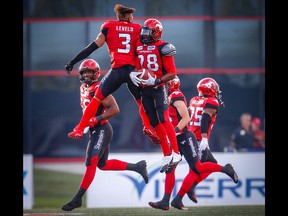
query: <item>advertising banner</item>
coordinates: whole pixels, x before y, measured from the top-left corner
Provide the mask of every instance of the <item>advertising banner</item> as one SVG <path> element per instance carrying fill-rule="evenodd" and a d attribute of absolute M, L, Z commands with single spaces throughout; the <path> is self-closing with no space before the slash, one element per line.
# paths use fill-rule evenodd
<path fill-rule="evenodd" d="M 86 205 L 88 208 L 117 207 L 147 207 L 150 201 L 156 202 L 162 199 L 164 192 L 164 187 L 165 173 L 159 172 L 161 166 L 163 154 L 159 153 L 133 153 L 125 154 L 121 153 L 115 154 L 110 153 L 109 159 L 119 159 L 128 162 L 135 163 L 141 160 L 146 160 L 149 179 L 149 183 L 145 184 L 144 180 L 138 173 L 131 171 L 104 171 L 97 169 L 95 178 L 87 192 L 87 201 Z M 196 187 L 195 192 L 198 202 L 197 204 L 193 203 L 186 195 L 182 198 L 184 206 L 206 206 L 229 205 L 265 205 L 265 152 L 244 153 L 213 153 L 219 164 L 223 165 L 231 163 L 238 175 L 239 180 L 236 185 L 232 179 L 225 174 L 220 172 L 210 174 L 209 176 Z M 178 165 L 175 173 L 176 181 L 174 189 L 172 193 L 171 200 L 178 192 L 183 180 L 187 174 L 189 169 L 188 164 L 184 158 Z"/>
<path fill-rule="evenodd" d="M 23 157 L 23 209 L 31 209 L 33 208 L 34 200 L 33 180 L 33 155 L 29 154 L 24 154 Z"/>

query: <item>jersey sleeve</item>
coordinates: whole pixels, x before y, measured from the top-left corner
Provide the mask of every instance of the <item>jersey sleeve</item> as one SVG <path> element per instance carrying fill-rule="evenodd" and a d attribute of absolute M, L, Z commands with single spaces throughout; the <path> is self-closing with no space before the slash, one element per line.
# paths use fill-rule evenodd
<path fill-rule="evenodd" d="M 220 105 L 218 100 L 216 99 L 218 98 L 210 97 L 208 99 L 207 97 L 206 104 L 205 108 L 210 108 L 218 110 L 218 109 Z"/>
<path fill-rule="evenodd" d="M 178 91 L 175 91 L 171 93 L 171 96 L 170 105 L 173 105 L 174 102 L 180 100 L 184 102 L 186 104 L 185 96 L 184 96 L 182 92 Z"/>

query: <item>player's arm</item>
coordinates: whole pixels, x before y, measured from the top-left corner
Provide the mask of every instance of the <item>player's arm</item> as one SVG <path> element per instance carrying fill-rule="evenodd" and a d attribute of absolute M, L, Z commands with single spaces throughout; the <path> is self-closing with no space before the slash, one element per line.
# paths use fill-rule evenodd
<path fill-rule="evenodd" d="M 176 74 L 176 68 L 175 64 L 174 55 L 176 54 L 176 50 L 175 46 L 169 43 L 166 43 L 161 49 L 161 53 L 163 64 L 164 67 L 167 72 L 168 73 L 161 77 L 162 82 L 166 82 L 175 78 Z"/>
<path fill-rule="evenodd" d="M 161 77 L 159 78 L 153 78 L 152 76 L 148 75 L 149 77 L 149 79 L 145 80 L 141 80 L 142 84 L 149 85 L 158 85 L 164 82 L 165 83 L 170 80 L 174 79 L 176 75 L 176 68 L 174 58 L 175 53 L 176 55 L 176 50 L 174 46 L 172 44 L 166 43 L 159 47 L 159 50 L 161 55 L 163 66 L 165 69 L 167 73 Z"/>
<path fill-rule="evenodd" d="M 105 34 L 105 29 L 101 29 L 103 30 L 97 35 L 96 39 L 87 46 L 81 51 L 69 62 L 65 65 L 65 69 L 69 75 L 72 70 L 74 65 L 78 62 L 86 58 L 87 57 L 97 49 L 102 46 L 105 42 L 105 37 L 104 32 Z"/>
<path fill-rule="evenodd" d="M 147 75 L 150 77 L 146 80 L 143 80 L 141 79 L 142 84 L 149 85 L 158 85 L 164 82 L 164 83 L 175 78 L 176 74 L 176 68 L 173 55 L 176 54 L 176 50 L 175 48 L 172 44 L 166 43 L 168 44 L 164 44 L 158 48 L 160 52 L 162 60 L 163 66 L 165 69 L 167 73 L 161 77 L 159 78 L 155 78 L 150 75 Z"/>
<path fill-rule="evenodd" d="M 103 113 L 101 115 L 103 119 L 108 119 L 114 116 L 120 112 L 119 106 L 118 105 L 114 97 L 111 94 L 103 100 L 102 103 L 105 108 L 107 108 L 107 110 Z"/>
<path fill-rule="evenodd" d="M 120 112 L 120 110 L 117 103 L 115 99 L 112 95 L 107 96 L 102 102 L 103 106 L 106 108 L 107 108 L 104 113 L 95 117 L 92 117 L 89 121 L 89 127 L 93 127 L 97 124 L 103 120 L 106 120 L 114 116 Z"/>
<path fill-rule="evenodd" d="M 177 111 L 181 117 L 181 119 L 178 124 L 176 128 L 177 128 L 178 126 L 179 130 L 181 130 L 186 126 L 187 126 L 190 120 L 190 119 L 187 107 L 185 103 L 183 102 L 185 101 L 180 100 L 176 100 L 173 104 L 173 105 L 177 110 Z"/>
<path fill-rule="evenodd" d="M 93 52 L 100 47 L 105 43 L 105 35 L 101 32 L 97 35 L 96 39 L 87 46 L 75 56 L 76 57 L 69 62 L 73 65 L 87 57 Z"/>
<path fill-rule="evenodd" d="M 208 134 L 209 128 L 211 121 L 212 116 L 216 114 L 217 113 L 217 109 L 213 108 L 208 108 L 206 107 L 203 112 L 202 114 L 201 123 L 201 134 L 202 138 L 208 138 Z"/>
<path fill-rule="evenodd" d="M 217 109 L 212 108 L 208 108 L 206 107 L 203 112 L 202 115 L 201 121 L 201 125 L 200 127 L 202 139 L 199 145 L 199 150 L 200 152 L 203 151 L 207 148 L 209 149 L 208 138 L 208 133 L 211 121 L 212 116 L 217 113 Z"/>

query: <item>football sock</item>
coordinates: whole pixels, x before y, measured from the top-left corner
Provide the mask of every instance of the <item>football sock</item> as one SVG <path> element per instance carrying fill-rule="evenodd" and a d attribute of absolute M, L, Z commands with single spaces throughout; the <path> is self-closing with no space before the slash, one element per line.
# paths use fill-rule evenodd
<path fill-rule="evenodd" d="M 169 194 L 171 195 L 172 192 L 175 184 L 175 171 L 176 167 L 173 167 L 171 171 L 172 172 L 167 172 L 166 170 L 165 183 L 165 194 Z M 170 196 L 168 197 L 170 198 Z"/>
<path fill-rule="evenodd" d="M 196 184 L 198 184 L 202 181 L 206 179 L 210 174 L 211 173 L 202 173 L 204 174 L 200 174 L 196 180 L 196 182 L 195 180 Z"/>
<path fill-rule="evenodd" d="M 157 135 L 160 139 L 161 140 L 160 144 L 162 151 L 165 157 L 166 156 L 171 154 L 171 152 L 170 147 L 168 143 L 165 129 L 161 123 L 159 124 L 155 127 L 155 131 Z"/>
<path fill-rule="evenodd" d="M 167 121 L 163 123 L 162 124 L 166 130 L 166 133 L 170 142 L 171 146 L 171 147 L 174 152 L 179 154 L 181 152 L 179 152 L 177 140 L 175 130 L 173 126 L 170 121 L 168 123 Z"/>
<path fill-rule="evenodd" d="M 73 199 L 74 200 L 80 200 L 84 195 L 87 190 L 83 188 L 80 187 L 77 193 Z"/>
<path fill-rule="evenodd" d="M 126 162 L 116 159 L 111 159 L 106 161 L 106 165 L 100 168 L 102 170 L 126 170 L 126 166 L 128 166 Z"/>
<path fill-rule="evenodd" d="M 139 108 L 139 114 L 142 120 L 142 123 L 146 128 L 150 128 L 151 127 L 149 118 L 148 117 L 145 111 L 144 112 L 144 108 L 140 100 L 135 102 L 138 104 Z"/>
<path fill-rule="evenodd" d="M 171 192 L 170 194 L 166 193 L 165 193 L 162 199 L 162 201 L 166 202 L 164 203 L 169 203 L 171 195 Z"/>
<path fill-rule="evenodd" d="M 86 190 L 88 189 L 94 178 L 96 173 L 96 170 L 98 162 L 98 156 L 94 157 L 92 157 L 91 160 L 91 164 L 86 166 L 86 170 L 83 176 L 82 180 L 80 184 L 80 187 Z"/>
<path fill-rule="evenodd" d="M 200 177 L 198 177 L 191 187 L 190 190 L 195 190 L 196 185 L 200 182 L 197 182 L 199 178 Z"/>
<path fill-rule="evenodd" d="M 189 168 L 189 173 L 187 174 L 183 180 L 182 184 L 178 192 L 179 195 L 183 197 L 189 190 L 194 183 L 195 181 L 198 177 L 199 176 L 195 173 L 190 169 Z"/>
<path fill-rule="evenodd" d="M 198 169 L 200 173 L 205 173 L 220 172 L 222 170 L 222 166 L 221 166 L 218 164 L 210 162 L 207 162 L 201 163 L 199 159 L 196 163 L 196 164 L 197 171 Z"/>
<path fill-rule="evenodd" d="M 91 101 L 86 108 L 78 125 L 79 130 L 84 130 L 84 128 L 88 126 L 89 121 L 91 117 L 95 116 L 97 110 L 101 102 L 101 101 L 93 97 Z"/>

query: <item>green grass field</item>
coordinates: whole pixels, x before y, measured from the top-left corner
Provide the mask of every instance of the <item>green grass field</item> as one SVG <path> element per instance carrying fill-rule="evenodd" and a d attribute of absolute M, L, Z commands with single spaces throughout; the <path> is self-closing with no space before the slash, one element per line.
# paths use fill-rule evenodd
<path fill-rule="evenodd" d="M 86 204 L 85 195 L 83 198 L 83 204 L 81 208 L 74 209 L 72 212 L 65 212 L 61 210 L 62 205 L 70 201 L 78 188 L 82 176 L 80 175 L 57 172 L 38 169 L 34 169 L 34 186 L 35 202 L 32 210 L 23 210 L 23 215 L 28 216 L 60 216 L 58 215 L 68 216 L 76 215 L 91 216 L 152 216 L 164 215 L 183 216 L 187 215 L 200 216 L 265 216 L 265 205 L 253 206 L 250 205 L 246 206 L 211 206 L 207 207 L 192 205 L 187 207 L 190 209 L 186 211 L 175 209 L 171 207 L 168 211 L 164 211 L 148 207 L 138 208 L 85 208 L 85 202 Z"/>

